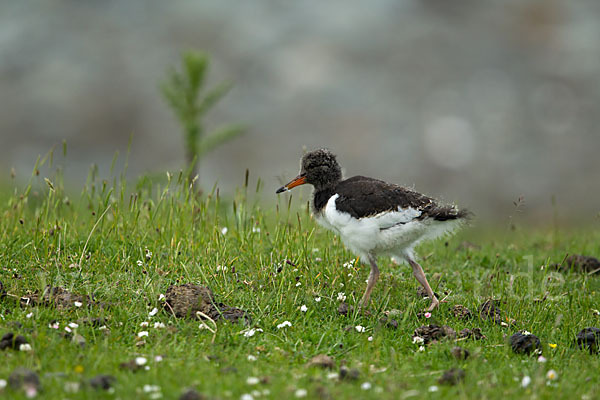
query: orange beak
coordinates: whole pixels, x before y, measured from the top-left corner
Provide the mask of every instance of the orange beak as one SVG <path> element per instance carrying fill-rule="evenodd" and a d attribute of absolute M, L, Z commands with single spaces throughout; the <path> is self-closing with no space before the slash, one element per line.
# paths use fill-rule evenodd
<path fill-rule="evenodd" d="M 285 185 L 279 188 L 276 192 L 277 193 L 281 193 L 289 190 L 297 186 L 302 185 L 307 183 L 306 180 L 306 176 L 302 174 L 301 174 Z"/>

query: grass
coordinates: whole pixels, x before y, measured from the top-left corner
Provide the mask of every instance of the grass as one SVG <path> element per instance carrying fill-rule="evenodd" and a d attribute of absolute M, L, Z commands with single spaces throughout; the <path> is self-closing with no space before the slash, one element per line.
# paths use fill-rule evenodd
<path fill-rule="evenodd" d="M 0 367 L 0 379 L 6 379 L 16 367 L 25 366 L 40 374 L 43 398 L 177 398 L 189 386 L 212 398 L 237 399 L 248 393 L 255 398 L 292 398 L 306 390 L 307 397 L 354 398 L 597 398 L 598 358 L 573 346 L 575 334 L 584 327 L 600 325 L 593 310 L 599 308 L 599 278 L 579 274 L 554 272 L 548 265 L 562 261 L 567 253 L 600 254 L 600 236 L 594 231 L 526 230 L 476 231 L 470 228 L 456 237 L 423 245 L 418 249 L 433 288 L 446 299 L 429 320 L 417 315 L 429 302 L 416 296 L 417 283 L 406 266 L 395 266 L 380 258 L 381 278 L 374 291 L 371 314 L 339 315 L 338 293 L 344 293 L 349 304 L 356 304 L 364 289 L 369 269 L 359 264 L 343 266 L 354 258 L 333 235 L 314 225 L 304 200 L 280 196 L 273 205 L 271 190 L 246 182 L 232 199 L 221 198 L 217 189 L 198 197 L 184 184 L 182 175 L 169 175 L 159 182 L 141 178 L 133 188 L 114 175 L 104 181 L 92 173 L 78 198 L 68 199 L 59 172 L 45 179 L 33 173 L 29 186 L 4 192 L 0 215 L 0 279 L 9 295 L 0 301 L 0 332 L 22 333 L 31 343 L 32 352 L 4 350 Z M 253 327 L 264 330 L 246 337 L 247 326 L 219 320 L 214 334 L 191 319 L 177 319 L 164 310 L 159 296 L 171 285 L 189 282 L 210 286 L 218 301 L 249 311 Z M 428 322 L 449 325 L 457 331 L 479 326 L 487 337 L 484 341 L 464 340 L 457 343 L 471 352 L 471 358 L 460 362 L 451 357 L 452 340 L 428 345 L 423 352 L 412 340 L 413 330 Z M 19 305 L 18 297 L 47 286 L 61 286 L 75 293 L 91 294 L 111 307 L 29 307 Z M 466 321 L 455 318 L 450 310 L 457 303 L 474 310 L 487 298 L 501 299 L 503 312 L 517 321 L 511 328 L 477 318 Z M 521 328 L 539 336 L 547 362 L 539 363 L 536 356 L 514 355 L 505 339 Z M 306 367 L 307 360 L 321 352 L 335 358 L 337 371 L 342 363 L 361 372 L 356 381 L 339 381 L 328 376 L 332 371 Z M 82 324 L 75 330 L 87 341 L 83 347 L 60 334 L 66 324 L 88 317 L 105 317 L 107 330 Z M 101 373 L 116 376 L 114 392 L 97 391 L 83 384 L 76 393 L 64 391 Z M 444 371 L 455 366 L 466 370 L 465 380 L 454 387 L 436 383 Z M 140 356 L 147 358 L 149 369 L 135 372 L 119 368 L 119 364 Z M 397 330 L 380 323 L 383 310 L 399 310 Z M 136 346 L 138 332 L 149 331 L 145 346 Z M 23 393 L 6 388 L 4 395 L 24 399 Z M 158 385 L 158 392 L 144 393 L 144 385 Z M 481 247 L 475 248 L 458 247 L 466 239 Z M 550 382 L 545 376 L 551 368 L 559 378 Z M 525 375 L 533 380 L 528 387 L 520 387 Z M 153 328 L 154 322 L 163 322 L 167 328 Z M 367 329 L 362 334 L 354 328 L 359 325 Z M 285 320 L 292 326 L 276 328 Z M 58 320 L 59 330 L 48 326 Z M 148 314 L 156 306 L 158 315 Z M 263 382 L 252 384 L 252 376 Z M 148 328 L 139 325 L 149 320 Z"/>

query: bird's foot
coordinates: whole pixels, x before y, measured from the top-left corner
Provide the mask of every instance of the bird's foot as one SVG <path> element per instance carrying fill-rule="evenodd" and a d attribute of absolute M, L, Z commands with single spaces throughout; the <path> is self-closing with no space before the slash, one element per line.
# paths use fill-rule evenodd
<path fill-rule="evenodd" d="M 439 300 L 434 296 L 429 307 L 424 311 L 429 312 L 431 312 L 432 311 L 439 306 Z"/>

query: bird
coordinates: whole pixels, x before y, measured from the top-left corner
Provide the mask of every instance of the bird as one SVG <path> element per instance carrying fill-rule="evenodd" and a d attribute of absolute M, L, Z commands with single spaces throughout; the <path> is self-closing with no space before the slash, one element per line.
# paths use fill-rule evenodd
<path fill-rule="evenodd" d="M 359 304 L 360 308 L 364 310 L 368 307 L 371 294 L 380 274 L 377 262 L 377 256 L 389 256 L 397 264 L 406 262 L 411 266 L 415 279 L 422 285 L 432 302 L 426 311 L 432 311 L 439 305 L 439 301 L 430 286 L 422 267 L 417 261 L 414 249 L 419 243 L 453 233 L 470 219 L 471 213 L 465 209 L 460 209 L 453 205 L 442 205 L 432 198 L 408 188 L 370 177 L 358 176 L 342 179 L 342 171 L 336 156 L 329 149 L 318 149 L 307 153 L 301 158 L 299 175 L 277 190 L 277 195 L 300 185 L 309 184 L 314 188 L 311 205 L 312 213 L 318 223 L 338 235 L 346 247 L 358 256 L 362 263 L 370 265 L 370 272 L 366 289 Z"/>

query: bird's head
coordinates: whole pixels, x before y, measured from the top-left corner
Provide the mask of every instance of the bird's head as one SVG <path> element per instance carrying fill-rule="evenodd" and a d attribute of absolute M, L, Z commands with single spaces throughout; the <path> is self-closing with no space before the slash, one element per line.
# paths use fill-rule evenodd
<path fill-rule="evenodd" d="M 342 176 L 341 169 L 336 159 L 336 156 L 327 149 L 319 149 L 305 154 L 301 159 L 300 174 L 287 184 L 278 189 L 277 193 L 283 192 L 303 184 L 311 184 L 318 190 L 323 189 L 329 186 L 332 186 L 341 180 Z"/>

